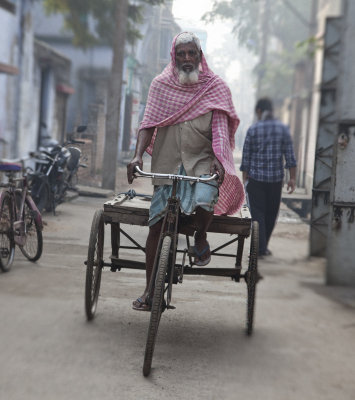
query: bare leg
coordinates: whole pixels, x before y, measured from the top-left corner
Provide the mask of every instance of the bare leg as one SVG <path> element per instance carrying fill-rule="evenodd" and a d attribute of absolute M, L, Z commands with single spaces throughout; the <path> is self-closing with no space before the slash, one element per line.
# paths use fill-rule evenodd
<path fill-rule="evenodd" d="M 145 302 L 153 268 L 155 256 L 159 240 L 162 224 L 162 220 L 161 220 L 149 228 L 148 236 L 146 242 L 146 287 L 142 296 L 133 302 L 133 307 L 136 309 L 145 309 L 146 307 Z M 196 209 L 195 221 L 196 227 L 195 240 L 195 244 L 198 250 L 202 252 L 208 243 L 207 240 L 207 231 L 213 217 L 213 212 L 209 212 L 200 207 Z M 202 261 L 210 257 L 210 252 L 205 252 L 200 258 Z"/>
<path fill-rule="evenodd" d="M 133 302 L 134 309 L 135 308 L 143 309 L 144 308 L 149 284 L 153 268 L 155 256 L 159 240 L 162 223 L 162 219 L 155 224 L 149 228 L 148 236 L 146 242 L 146 286 L 143 295 L 139 297 L 140 301 L 138 299 Z"/>
<path fill-rule="evenodd" d="M 211 222 L 213 218 L 213 212 L 207 211 L 200 207 L 197 207 L 196 211 L 195 220 L 196 226 L 195 241 L 195 245 L 198 251 L 200 252 L 204 250 L 208 244 L 207 239 L 207 231 Z M 206 251 L 200 258 L 202 262 L 210 257 L 210 251 Z"/>

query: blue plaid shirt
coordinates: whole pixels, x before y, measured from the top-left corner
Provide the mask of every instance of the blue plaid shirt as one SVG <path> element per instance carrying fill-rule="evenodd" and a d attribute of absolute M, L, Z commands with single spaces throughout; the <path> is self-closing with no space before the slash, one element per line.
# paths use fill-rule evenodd
<path fill-rule="evenodd" d="M 278 120 L 270 118 L 265 120 L 259 121 L 254 124 L 248 129 L 244 143 L 242 161 L 240 170 L 247 172 L 249 177 L 255 180 L 265 182 L 279 182 L 283 180 L 284 174 L 284 168 L 288 169 L 297 165 L 295 157 L 290 133 L 288 127 Z M 286 162 L 284 166 L 284 158 Z"/>

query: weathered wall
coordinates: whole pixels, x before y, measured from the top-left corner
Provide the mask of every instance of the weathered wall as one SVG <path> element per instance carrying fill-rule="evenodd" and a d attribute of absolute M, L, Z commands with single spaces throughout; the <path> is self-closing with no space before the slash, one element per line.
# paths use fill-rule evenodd
<path fill-rule="evenodd" d="M 355 49 L 354 45 L 355 29 L 355 1 L 344 1 L 344 14 L 342 18 L 342 46 L 339 61 L 338 94 L 338 106 L 337 113 L 339 121 L 338 130 L 335 140 L 331 192 L 331 220 L 329 226 L 327 253 L 327 280 L 329 284 L 355 286 L 355 261 L 354 257 L 355 229 L 355 182 L 354 178 L 355 164 L 355 72 L 353 66 L 355 62 Z"/>
<path fill-rule="evenodd" d="M 311 189 L 313 182 L 315 152 L 316 140 L 318 132 L 319 119 L 320 91 L 320 86 L 322 79 L 323 51 L 322 46 L 315 54 L 315 65 L 314 76 L 313 93 L 310 114 L 310 126 L 308 134 L 308 144 L 306 158 L 306 165 L 307 165 L 305 177 L 305 185 L 309 193 Z M 317 37 L 319 41 L 318 45 L 322 45 L 322 37 L 323 37 L 325 30 L 326 17 L 335 17 L 340 16 L 342 12 L 341 8 L 342 2 L 341 0 L 319 0 L 317 18 L 317 22 L 318 28 Z"/>
<path fill-rule="evenodd" d="M 13 134 L 15 127 L 15 110 L 16 88 L 17 76 L 3 73 L 0 73 L 0 138 L 2 139 L 0 143 L 0 157 L 11 157 L 11 143 Z M 17 33 L 18 19 L 16 15 L 0 7 L 0 22 L 1 30 L 0 53 L 0 61 L 1 63 L 15 67 L 17 66 L 18 51 L 16 37 Z"/>

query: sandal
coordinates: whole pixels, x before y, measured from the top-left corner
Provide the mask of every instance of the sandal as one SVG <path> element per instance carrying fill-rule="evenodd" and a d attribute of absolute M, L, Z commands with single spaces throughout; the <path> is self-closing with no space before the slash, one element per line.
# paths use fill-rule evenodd
<path fill-rule="evenodd" d="M 140 297 L 133 301 L 132 306 L 133 309 L 139 311 L 151 311 L 151 306 L 146 303 L 145 298 L 143 301 L 142 297 Z"/>
<path fill-rule="evenodd" d="M 195 256 L 194 264 L 198 266 L 204 266 L 208 264 L 211 260 L 210 246 L 209 245 L 207 241 L 207 244 L 202 251 L 199 251 L 196 246 L 192 246 L 194 256 Z M 206 254 L 207 252 L 208 256 L 208 257 L 204 259 L 201 259 L 202 256 Z"/>

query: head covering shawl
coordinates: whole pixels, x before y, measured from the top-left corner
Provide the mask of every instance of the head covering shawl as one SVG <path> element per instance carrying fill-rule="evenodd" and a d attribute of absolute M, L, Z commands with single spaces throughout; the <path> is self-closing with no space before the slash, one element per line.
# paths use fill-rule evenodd
<path fill-rule="evenodd" d="M 150 87 L 144 116 L 139 129 L 157 128 L 184 122 L 213 111 L 212 124 L 212 147 L 215 155 L 225 169 L 225 178 L 219 190 L 219 198 L 214 210 L 214 214 L 233 214 L 242 206 L 244 199 L 244 193 L 243 186 L 236 174 L 232 153 L 235 143 L 234 136 L 239 123 L 239 119 L 234 108 L 230 90 L 224 81 L 210 70 L 202 52 L 198 82 L 190 85 L 180 84 L 176 68 L 175 51 L 175 44 L 178 34 L 173 40 L 171 52 L 171 61 L 165 68 L 162 73 L 153 80 Z M 151 155 L 156 135 L 156 130 L 147 151 Z"/>

